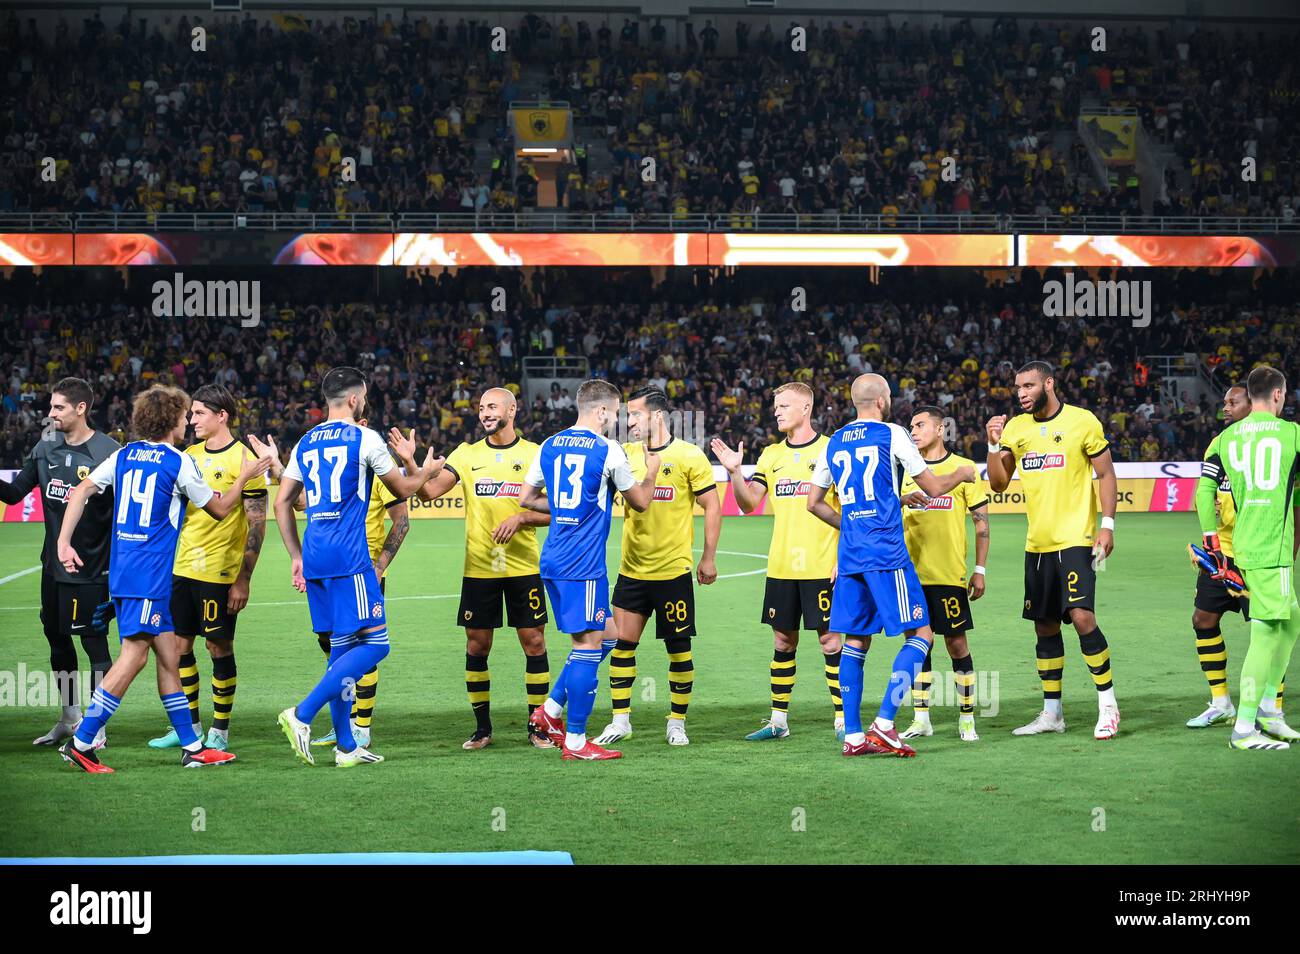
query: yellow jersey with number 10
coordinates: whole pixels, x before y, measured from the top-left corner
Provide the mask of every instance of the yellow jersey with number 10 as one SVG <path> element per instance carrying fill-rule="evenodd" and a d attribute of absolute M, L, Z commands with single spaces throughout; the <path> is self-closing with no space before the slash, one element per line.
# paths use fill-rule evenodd
<path fill-rule="evenodd" d="M 640 580 L 660 580 L 673 579 L 691 571 L 693 566 L 694 514 L 695 498 L 704 493 L 717 491 L 712 467 L 704 453 L 695 445 L 680 439 L 671 439 L 667 445 L 651 449 L 659 454 L 661 462 L 653 499 L 649 507 L 641 513 L 625 507 L 620 574 Z M 623 444 L 634 476 L 639 482 L 646 476 L 645 447 L 639 441 Z"/>
<path fill-rule="evenodd" d="M 495 544 L 491 534 L 500 523 L 522 511 L 519 502 L 523 478 L 537 453 L 539 445 L 518 437 L 509 445 L 493 445 L 485 438 L 474 443 L 461 443 L 448 458 L 445 466 L 459 478 L 464 495 L 466 542 L 464 576 L 472 578 L 502 578 L 539 574 L 539 548 L 534 525 L 521 527 L 507 544 Z"/>
<path fill-rule="evenodd" d="M 187 503 L 185 518 L 178 542 L 173 571 L 176 576 L 214 583 L 232 583 L 240 572 L 249 526 L 242 506 L 237 507 L 223 520 L 217 521 L 192 503 Z M 191 446 L 184 451 L 193 457 L 205 482 L 216 492 L 227 493 L 238 477 L 244 452 L 253 458 L 254 454 L 242 441 L 235 439 L 226 447 L 216 450 L 208 449 L 205 441 Z M 246 482 L 242 497 L 248 499 L 268 496 L 266 480 L 264 474 Z"/>
<path fill-rule="evenodd" d="M 1018 415 L 1006 424 L 1001 440 L 1002 447 L 1013 454 L 1020 473 L 1020 487 L 1025 497 L 1028 516 L 1027 552 L 1050 552 L 1080 546 L 1092 547 L 1096 538 L 1098 495 L 1093 483 L 1092 459 L 1109 449 L 1100 422 L 1090 411 L 1063 403 L 1055 415 L 1042 421 L 1027 413 Z"/>
<path fill-rule="evenodd" d="M 767 488 L 767 512 L 773 516 L 774 523 L 768 559 L 767 576 L 772 579 L 805 580 L 829 579 L 837 561 L 838 532 L 807 510 L 807 501 L 812 473 L 830 439 L 819 433 L 808 443 L 792 445 L 786 440 L 764 447 L 751 479 Z M 835 510 L 839 509 L 838 498 L 833 487 L 828 491 L 827 500 Z"/>
<path fill-rule="evenodd" d="M 369 552 L 372 563 L 377 562 L 387 536 L 385 516 L 390 507 L 400 502 L 378 477 L 375 477 L 373 483 L 366 519 L 366 533 Z M 385 568 L 385 575 L 392 564 Z"/>
<path fill-rule="evenodd" d="M 988 495 L 983 485 L 978 482 L 960 484 L 947 495 L 931 498 L 924 508 L 903 507 L 903 521 L 906 544 L 922 585 L 940 585 L 965 586 L 967 581 L 967 523 L 969 512 L 988 504 Z M 964 465 L 973 465 L 973 461 L 950 452 L 937 460 L 925 462 L 935 475 L 947 474 Z M 904 497 L 920 489 L 911 476 L 905 474 L 900 493 Z"/>

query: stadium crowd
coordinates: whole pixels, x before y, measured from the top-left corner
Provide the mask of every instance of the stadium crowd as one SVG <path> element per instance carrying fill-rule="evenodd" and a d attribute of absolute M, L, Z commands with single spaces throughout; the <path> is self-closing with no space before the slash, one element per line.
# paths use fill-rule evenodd
<path fill-rule="evenodd" d="M 905 424 L 915 404 L 938 404 L 954 418 L 961 452 L 983 461 L 985 420 L 995 413 L 1015 413 L 1014 371 L 1026 361 L 1043 357 L 1059 367 L 1059 389 L 1067 399 L 1099 414 L 1119 460 L 1198 459 L 1218 425 L 1218 397 L 1169 396 L 1149 355 L 1195 354 L 1216 376 L 1216 389 L 1242 379 L 1258 361 L 1282 368 L 1297 383 L 1294 349 L 1300 315 L 1285 289 L 1259 293 L 1258 304 L 1196 304 L 1187 289 L 1204 290 L 1215 278 L 1184 272 L 1181 286 L 1161 291 L 1161 300 L 1174 302 L 1140 332 L 1127 321 L 1047 320 L 1026 289 L 1010 283 L 926 287 L 902 275 L 869 296 L 837 296 L 837 304 L 794 311 L 787 300 L 679 288 L 628 295 L 629 279 L 596 284 L 572 269 L 522 289 L 522 306 L 497 314 L 476 303 L 487 298 L 451 277 L 405 288 L 394 299 L 330 304 L 270 303 L 255 329 L 231 323 L 161 319 L 128 304 L 8 305 L 0 316 L 7 331 L 0 356 L 7 371 L 0 438 L 0 466 L 15 467 L 39 436 L 50 383 L 70 373 L 90 379 L 98 394 L 94 424 L 122 438 L 133 394 L 157 380 L 192 389 L 212 381 L 227 385 L 244 400 L 238 431 L 275 434 L 283 451 L 325 414 L 318 386 L 325 369 L 342 364 L 359 366 L 371 380 L 369 418 L 375 426 L 416 427 L 420 440 L 446 451 L 477 433 L 476 397 L 488 385 L 518 386 L 525 356 L 586 357 L 589 373 L 629 390 L 648 381 L 661 385 L 679 409 L 704 415 L 705 432 L 745 441 L 751 455 L 777 437 L 770 411 L 770 389 L 790 379 L 808 382 L 818 394 L 817 426 L 828 432 L 853 416 L 846 385 L 857 373 L 875 370 L 895 383 L 894 418 Z M 572 394 L 559 389 L 522 402 L 520 425 L 533 436 L 554 432 L 574 420 Z"/>
<path fill-rule="evenodd" d="M 976 213 L 1137 213 L 1137 188 L 1100 189 L 1077 138 L 1067 156 L 1053 153 L 1054 134 L 1072 131 L 1082 101 L 1137 108 L 1152 135 L 1179 148 L 1192 178 L 1188 189 L 1173 183 L 1157 211 L 1196 214 L 1291 213 L 1299 89 L 1291 63 L 1295 36 L 1282 30 L 1251 37 L 1202 31 L 1183 36 L 1112 27 L 1105 55 L 1093 51 L 1090 31 L 999 19 L 982 33 L 964 20 L 948 29 L 808 23 L 807 53 L 791 52 L 787 28 L 737 22 L 728 39 L 708 19 L 689 21 L 670 44 L 664 23 L 626 20 L 616 34 L 611 22 L 529 13 L 510 34 L 509 53 L 490 52 L 486 22 L 425 17 L 348 18 L 338 25 L 291 16 L 211 20 L 206 54 L 193 55 L 190 32 L 201 17 L 105 24 L 97 14 L 76 31 L 63 19 L 50 37 L 9 13 L 0 41 L 8 66 L 0 172 L 0 211 L 506 211 L 536 203 L 535 181 L 526 162 L 515 171 L 503 120 L 508 102 L 540 93 L 573 103 L 581 134 L 606 143 L 613 162 L 596 169 L 584 156 L 560 183 L 570 210 L 732 214 L 743 228 L 747 212 Z M 1240 157 L 1259 156 L 1259 182 L 1242 183 Z M 57 181 L 30 175 L 44 155 L 57 158 Z M 343 157 L 357 159 L 357 182 L 338 181 Z M 475 136 L 481 133 L 494 158 L 475 167 Z M 542 90 L 522 77 L 535 65 L 550 76 Z M 657 160 L 655 182 L 643 182 L 641 160 Z M 946 157 L 957 160 L 952 182 L 939 175 Z"/>

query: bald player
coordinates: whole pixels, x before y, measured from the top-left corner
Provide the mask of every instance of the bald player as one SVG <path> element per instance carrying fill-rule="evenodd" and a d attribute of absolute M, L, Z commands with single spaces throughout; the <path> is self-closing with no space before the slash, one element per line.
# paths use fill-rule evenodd
<path fill-rule="evenodd" d="M 839 530 L 838 569 L 831 606 L 830 629 L 844 634 L 840 674 L 845 720 L 844 755 L 915 756 L 915 750 L 900 739 L 894 723 L 898 709 L 929 654 L 933 640 L 925 594 L 906 546 L 900 500 L 900 480 L 907 475 L 930 497 L 940 497 L 977 478 L 972 465 L 962 465 L 940 475 L 931 470 L 907 432 L 889 420 L 891 405 L 889 384 L 878 374 L 863 374 L 854 380 L 850 392 L 858 417 L 834 432 L 813 472 L 807 506 L 822 521 Z M 893 661 L 889 683 L 875 720 L 864 734 L 860 721 L 865 659 L 873 634 L 881 632 L 890 637 L 903 635 L 905 639 Z M 839 497 L 839 509 L 828 503 L 827 494 L 833 484 Z"/>
<path fill-rule="evenodd" d="M 490 704 L 491 688 L 488 661 L 495 630 L 503 625 L 502 603 L 504 599 L 506 623 L 516 631 L 525 655 L 525 683 L 529 716 L 545 700 L 551 685 L 544 634 L 547 612 L 540 570 L 536 527 L 550 524 L 550 514 L 523 509 L 518 505 L 522 481 L 540 446 L 522 438 L 515 428 L 517 405 L 514 395 L 505 388 L 489 388 L 479 399 L 479 420 L 486 437 L 474 443 L 462 443 L 449 456 L 442 472 L 417 492 L 424 501 L 434 501 L 460 482 L 464 492 L 466 540 L 463 583 L 457 621 L 466 631 L 466 690 L 477 725 L 462 747 L 469 752 L 490 746 L 493 735 Z M 555 748 L 549 737 L 526 722 L 529 742 L 536 748 Z"/>

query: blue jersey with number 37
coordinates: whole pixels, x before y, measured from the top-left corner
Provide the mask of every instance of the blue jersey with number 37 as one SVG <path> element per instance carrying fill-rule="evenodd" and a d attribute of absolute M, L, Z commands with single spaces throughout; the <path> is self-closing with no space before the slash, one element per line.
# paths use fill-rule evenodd
<path fill-rule="evenodd" d="M 636 483 L 626 453 L 620 444 L 587 428 L 572 427 L 547 438 L 541 445 L 525 478 L 531 486 L 546 488 L 551 516 L 551 524 L 540 555 L 540 573 L 545 579 L 588 580 L 607 576 L 606 551 L 611 521 L 611 505 L 614 491 L 624 492 Z"/>
<path fill-rule="evenodd" d="M 905 543 L 899 490 L 902 471 L 913 477 L 926 469 L 926 464 L 906 431 L 896 424 L 875 420 L 858 420 L 842 427 L 831 437 L 814 471 L 812 482 L 823 489 L 835 484 L 841 507 L 841 519 L 837 571 L 842 574 L 879 570 L 895 570 L 912 564 Z"/>
<path fill-rule="evenodd" d="M 297 444 L 285 469 L 284 478 L 302 483 L 305 492 L 307 525 L 303 537 L 303 575 L 307 580 L 355 575 L 372 567 L 366 533 L 366 520 L 374 477 L 388 473 L 394 465 L 385 443 L 377 432 L 349 421 L 327 420 L 310 429 Z"/>

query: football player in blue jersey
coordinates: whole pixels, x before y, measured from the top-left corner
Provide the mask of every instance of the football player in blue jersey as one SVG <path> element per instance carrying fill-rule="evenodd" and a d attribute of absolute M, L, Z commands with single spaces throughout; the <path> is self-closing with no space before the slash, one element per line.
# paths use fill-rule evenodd
<path fill-rule="evenodd" d="M 180 643 L 174 632 L 171 612 L 172 568 L 188 500 L 218 521 L 242 505 L 242 491 L 248 481 L 266 472 L 271 461 L 243 454 L 239 475 L 225 494 L 215 493 L 204 480 L 193 457 L 177 449 L 184 442 L 192 399 L 179 388 L 156 385 L 134 398 L 131 429 L 140 439 L 127 444 L 98 465 L 70 494 L 58 540 L 58 557 L 67 573 L 75 574 L 84 563 L 71 542 L 89 498 L 111 487 L 116 498 L 108 584 L 122 642 L 119 656 L 93 693 L 91 704 L 72 738 L 58 750 L 66 761 L 88 773 L 102 774 L 114 771 L 100 761 L 93 747 L 96 735 L 117 709 L 129 685 L 146 664 L 151 646 L 155 656 L 159 694 L 181 743 L 183 767 L 218 765 L 234 760 L 234 754 L 205 747 L 194 730 L 179 673 Z"/>
<path fill-rule="evenodd" d="M 936 498 L 977 477 L 969 464 L 941 476 L 931 472 L 905 429 L 886 420 L 890 413 L 890 388 L 883 376 L 865 373 L 854 380 L 850 394 L 859 416 L 832 435 L 813 473 L 807 508 L 839 531 L 838 572 L 832 599 L 830 630 L 844 633 L 840 678 L 845 717 L 844 756 L 871 755 L 915 756 L 915 749 L 900 740 L 893 720 L 933 642 L 924 592 L 905 544 L 899 488 L 903 471 L 926 493 Z M 894 661 L 889 684 L 877 716 L 867 732 L 862 731 L 860 710 L 866 652 L 872 635 L 883 630 L 887 636 L 907 635 Z M 841 507 L 837 512 L 826 500 L 826 492 L 834 483 Z"/>
<path fill-rule="evenodd" d="M 558 628 L 572 637 L 574 648 L 544 704 L 533 712 L 530 722 L 563 748 L 563 760 L 602 760 L 620 758 L 622 754 L 588 742 L 585 729 L 597 692 L 599 666 L 618 641 L 609 607 L 606 554 L 614 492 L 622 493 L 627 506 L 641 513 L 651 504 L 660 464 L 660 456 L 646 448 L 646 477 L 638 483 L 622 445 L 605 435 L 616 424 L 622 393 L 604 380 L 588 380 L 579 387 L 576 397 L 578 416 L 575 425 L 549 437 L 541 445 L 522 483 L 520 506 L 551 515 L 550 528 L 540 555 L 540 572 Z M 567 704 L 567 724 L 560 720 Z"/>
<path fill-rule="evenodd" d="M 377 432 L 358 423 L 364 412 L 367 388 L 363 374 L 355 368 L 339 367 L 327 372 L 321 386 L 328 409 L 328 418 L 308 431 L 296 445 L 284 470 L 275 507 L 277 523 L 290 556 L 292 585 L 306 593 L 313 630 L 330 641 L 330 660 L 325 675 L 301 703 L 280 713 L 279 722 L 299 759 L 312 766 L 311 721 L 328 704 L 336 736 L 335 765 L 346 767 L 382 762 L 382 757 L 355 743 L 350 720 L 354 685 L 389 653 L 384 599 L 371 557 L 366 532 L 366 518 L 375 476 L 399 499 L 406 499 L 439 473 L 444 460 L 429 451 L 422 466 L 405 460 L 406 474 L 396 467 L 387 445 Z M 306 527 L 300 543 L 293 501 L 305 490 Z M 250 436 L 250 442 L 261 457 L 270 446 Z"/>

